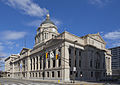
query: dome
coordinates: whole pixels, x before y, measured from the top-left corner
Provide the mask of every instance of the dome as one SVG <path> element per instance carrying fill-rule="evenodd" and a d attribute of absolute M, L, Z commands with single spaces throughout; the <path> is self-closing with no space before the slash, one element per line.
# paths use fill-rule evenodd
<path fill-rule="evenodd" d="M 41 23 L 42 24 L 40 25 L 49 23 L 55 25 L 50 19 L 50 15 L 48 14 L 47 14 L 46 19 L 45 21 Z"/>

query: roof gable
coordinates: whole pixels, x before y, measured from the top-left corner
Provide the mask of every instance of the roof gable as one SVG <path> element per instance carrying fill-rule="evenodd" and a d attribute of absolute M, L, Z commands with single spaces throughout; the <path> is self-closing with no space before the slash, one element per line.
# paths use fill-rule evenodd
<path fill-rule="evenodd" d="M 26 48 L 23 48 L 20 53 L 20 55 L 21 55 L 28 51 L 30 49 Z"/>
<path fill-rule="evenodd" d="M 99 33 L 95 34 L 88 34 L 88 36 L 96 40 L 101 42 L 106 43 L 100 35 Z"/>

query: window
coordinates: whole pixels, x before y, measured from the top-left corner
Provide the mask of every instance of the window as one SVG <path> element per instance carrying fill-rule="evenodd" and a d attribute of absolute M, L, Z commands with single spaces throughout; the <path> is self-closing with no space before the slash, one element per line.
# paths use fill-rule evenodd
<path fill-rule="evenodd" d="M 40 56 L 40 70 L 42 67 L 42 56 Z"/>
<path fill-rule="evenodd" d="M 81 60 L 79 60 L 79 67 L 81 67 Z"/>
<path fill-rule="evenodd" d="M 56 55 L 56 50 L 53 51 L 54 55 L 55 57 Z"/>
<path fill-rule="evenodd" d="M 90 62 L 90 66 L 92 69 L 92 59 Z"/>
<path fill-rule="evenodd" d="M 53 61 L 53 67 L 55 67 L 55 58 Z"/>
<path fill-rule="evenodd" d="M 60 71 L 58 71 L 58 77 L 60 77 Z"/>
<path fill-rule="evenodd" d="M 38 56 L 36 60 L 37 60 L 36 62 L 37 66 L 37 70 L 38 69 Z"/>
<path fill-rule="evenodd" d="M 47 77 L 49 77 L 49 72 L 47 72 Z"/>
<path fill-rule="evenodd" d="M 31 78 L 31 74 L 30 72 L 30 76 Z"/>
<path fill-rule="evenodd" d="M 34 74 L 33 72 L 33 76 L 34 78 Z"/>
<path fill-rule="evenodd" d="M 75 55 L 77 55 L 77 50 L 75 48 Z"/>
<path fill-rule="evenodd" d="M 39 77 L 41 77 L 40 71 L 39 73 Z"/>
<path fill-rule="evenodd" d="M 37 74 L 36 72 L 36 76 L 37 78 Z"/>
<path fill-rule="evenodd" d="M 69 56 L 69 65 L 71 68 L 71 58 Z"/>
<path fill-rule="evenodd" d="M 59 60 L 59 64 L 58 64 L 60 68 L 61 64 L 61 57 Z"/>
<path fill-rule="evenodd" d="M 35 57 L 34 59 L 34 63 L 33 61 L 34 69 L 35 71 Z"/>
<path fill-rule="evenodd" d="M 91 77 L 93 77 L 93 72 L 91 72 Z"/>
<path fill-rule="evenodd" d="M 72 75 L 72 71 L 70 71 L 70 75 Z"/>
<path fill-rule="evenodd" d="M 78 77 L 78 72 L 76 72 L 76 77 Z"/>
<path fill-rule="evenodd" d="M 31 60 L 31 71 L 32 69 L 32 58 Z"/>
<path fill-rule="evenodd" d="M 52 35 L 52 39 L 53 38 L 56 36 Z"/>
<path fill-rule="evenodd" d="M 54 77 L 54 70 L 52 73 L 52 77 Z"/>
<path fill-rule="evenodd" d="M 45 34 L 45 40 L 47 37 L 45 32 Z"/>
<path fill-rule="evenodd" d="M 79 56 L 81 56 L 81 51 L 79 51 Z"/>
<path fill-rule="evenodd" d="M 76 63 L 77 63 L 75 59 L 75 66 L 76 68 Z"/>
<path fill-rule="evenodd" d="M 48 68 L 50 68 L 50 60 L 48 60 Z"/>
<path fill-rule="evenodd" d="M 69 47 L 69 54 L 71 54 L 71 49 Z"/>

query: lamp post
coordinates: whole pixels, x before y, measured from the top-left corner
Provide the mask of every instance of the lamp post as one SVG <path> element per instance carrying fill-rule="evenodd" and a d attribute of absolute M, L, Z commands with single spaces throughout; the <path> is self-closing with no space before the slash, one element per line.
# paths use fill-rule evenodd
<path fill-rule="evenodd" d="M 76 60 L 75 55 L 75 45 L 77 41 L 78 40 L 74 41 L 74 51 L 73 64 L 73 83 L 75 83 L 75 76 L 76 72 L 75 61 Z"/>

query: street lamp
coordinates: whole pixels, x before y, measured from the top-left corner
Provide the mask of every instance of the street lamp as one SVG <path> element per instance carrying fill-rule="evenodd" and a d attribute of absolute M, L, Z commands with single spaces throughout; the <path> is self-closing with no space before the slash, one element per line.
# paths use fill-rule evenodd
<path fill-rule="evenodd" d="M 74 41 L 74 51 L 73 64 L 73 75 L 74 79 L 73 77 L 73 84 L 75 81 L 75 76 L 76 72 L 75 59 L 75 45 L 77 41 L 78 40 Z"/>

